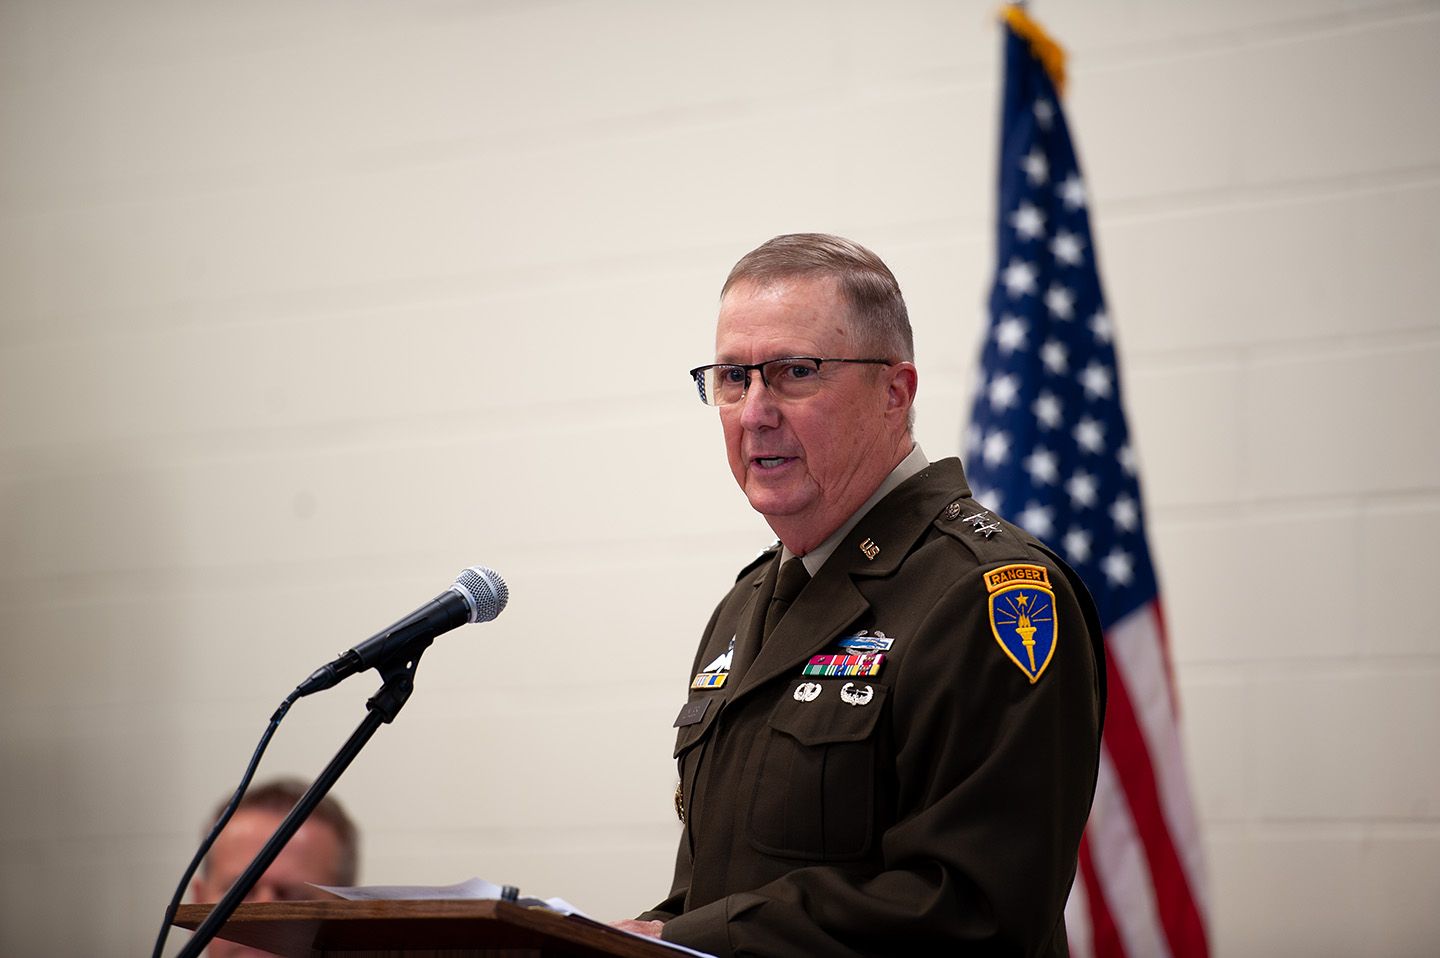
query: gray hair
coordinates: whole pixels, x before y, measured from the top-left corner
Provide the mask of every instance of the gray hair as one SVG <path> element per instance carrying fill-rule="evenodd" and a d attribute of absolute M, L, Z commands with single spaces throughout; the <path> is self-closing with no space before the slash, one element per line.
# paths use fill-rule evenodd
<path fill-rule="evenodd" d="M 891 271 L 877 255 L 859 244 L 839 236 L 817 233 L 795 233 L 774 237 L 742 257 L 733 267 L 722 288 L 721 299 L 738 283 L 768 284 L 785 279 L 813 276 L 833 276 L 838 280 L 841 292 L 851 306 L 851 326 L 865 347 L 880 352 L 875 358 L 912 362 L 914 357 L 913 335 L 906 306 L 899 285 Z"/>

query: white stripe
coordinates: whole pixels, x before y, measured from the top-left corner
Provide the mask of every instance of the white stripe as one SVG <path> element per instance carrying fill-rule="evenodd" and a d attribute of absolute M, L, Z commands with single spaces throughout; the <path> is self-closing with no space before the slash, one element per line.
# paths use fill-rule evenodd
<path fill-rule="evenodd" d="M 1090 922 L 1089 901 L 1086 889 L 1086 884 L 1078 870 L 1065 907 L 1065 920 L 1070 958 L 1094 958 L 1093 930 Z"/>
<path fill-rule="evenodd" d="M 1126 955 L 1132 958 L 1167 958 L 1170 954 L 1163 930 L 1160 926 L 1148 863 L 1106 746 L 1101 754 L 1095 799 L 1088 825 L 1088 839 L 1097 879 L 1119 933 Z"/>
<path fill-rule="evenodd" d="M 1163 655 L 1161 624 L 1153 601 L 1117 622 L 1105 635 L 1110 660 L 1122 676 L 1153 767 L 1162 812 L 1202 923 L 1206 912 L 1205 873 L 1198 825 L 1184 762 L 1175 705 Z"/>

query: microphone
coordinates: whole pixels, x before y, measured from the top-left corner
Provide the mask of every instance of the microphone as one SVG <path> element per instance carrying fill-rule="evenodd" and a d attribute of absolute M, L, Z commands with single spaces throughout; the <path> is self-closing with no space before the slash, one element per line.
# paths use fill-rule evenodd
<path fill-rule="evenodd" d="M 353 674 L 388 663 L 395 656 L 409 650 L 413 643 L 420 642 L 422 650 L 433 639 L 466 623 L 491 621 L 497 617 L 508 603 L 508 588 L 498 573 L 486 567 L 472 566 L 461 571 L 453 585 L 430 602 L 316 670 L 298 686 L 291 696 L 291 701 L 329 688 Z"/>

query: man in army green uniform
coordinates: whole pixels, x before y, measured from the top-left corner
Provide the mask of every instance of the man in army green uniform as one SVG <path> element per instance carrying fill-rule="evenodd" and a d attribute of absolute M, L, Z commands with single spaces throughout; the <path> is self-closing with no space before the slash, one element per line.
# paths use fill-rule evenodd
<path fill-rule="evenodd" d="M 1066 954 L 1063 911 L 1095 785 L 1103 710 L 1103 656 L 1094 605 L 1076 575 L 1048 547 L 971 499 L 959 460 L 928 461 L 910 434 L 917 378 L 908 316 L 894 276 L 872 252 L 839 237 L 801 233 L 772 239 L 738 262 L 722 290 L 714 363 L 692 371 L 702 400 L 718 407 L 731 470 L 751 504 L 769 523 L 780 541 L 745 569 L 714 612 L 695 658 L 688 700 L 676 721 L 682 831 L 672 895 L 626 928 L 723 956 Z"/>

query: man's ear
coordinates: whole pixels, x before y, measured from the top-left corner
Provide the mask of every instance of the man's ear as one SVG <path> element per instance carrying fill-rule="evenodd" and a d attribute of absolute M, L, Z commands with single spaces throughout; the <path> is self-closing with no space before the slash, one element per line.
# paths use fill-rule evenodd
<path fill-rule="evenodd" d="M 914 402 L 918 384 L 918 373 L 913 363 L 901 362 L 888 368 L 888 372 L 886 404 L 887 412 L 897 411 L 903 415 L 908 415 L 908 411 Z"/>

